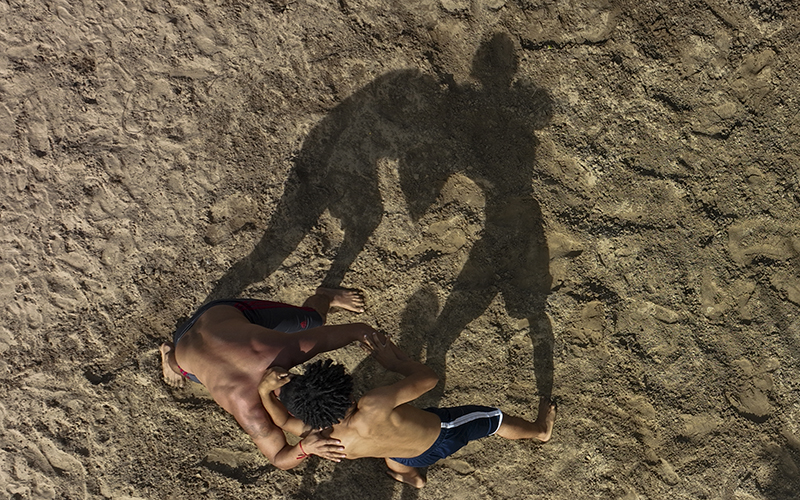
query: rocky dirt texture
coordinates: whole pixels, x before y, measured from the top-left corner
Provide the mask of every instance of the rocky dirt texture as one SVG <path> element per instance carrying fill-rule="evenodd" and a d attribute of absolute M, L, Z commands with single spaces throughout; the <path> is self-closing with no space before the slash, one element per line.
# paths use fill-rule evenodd
<path fill-rule="evenodd" d="M 792 499 L 800 489 L 800 77 L 800 10 L 791 0 L 406 0 L 261 0 L 0 0 L 0 499 L 519 499 Z M 427 470 L 429 485 L 418 492 L 389 479 L 378 459 L 335 464 L 314 459 L 288 473 L 273 468 L 199 384 L 173 391 L 161 381 L 158 346 L 197 307 L 211 298 L 239 295 L 298 303 L 319 284 L 360 288 L 369 302 L 365 315 L 333 314 L 334 323 L 362 320 L 393 334 L 402 347 L 440 372 L 443 383 L 418 404 L 486 404 L 532 418 L 540 393 L 561 397 L 554 439 L 546 445 L 486 438 Z M 387 379 L 355 346 L 332 354 L 351 368 L 362 391 Z"/>

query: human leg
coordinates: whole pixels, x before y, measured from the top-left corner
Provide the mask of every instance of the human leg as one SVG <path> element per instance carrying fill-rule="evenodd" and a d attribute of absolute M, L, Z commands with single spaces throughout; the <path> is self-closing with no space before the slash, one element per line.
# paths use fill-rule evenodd
<path fill-rule="evenodd" d="M 421 488 L 426 485 L 426 480 L 419 472 L 417 468 L 401 464 L 389 458 L 385 458 L 385 462 L 390 470 L 386 473 L 391 477 L 399 482 L 403 482 L 417 488 Z"/>
<path fill-rule="evenodd" d="M 310 307 L 300 307 L 278 302 L 255 299 L 237 299 L 232 305 L 241 311 L 244 316 L 250 323 L 270 329 L 285 333 L 294 333 L 324 325 L 324 319 L 317 311 Z"/>
<path fill-rule="evenodd" d="M 364 303 L 363 298 L 360 292 L 354 290 L 336 289 L 320 287 L 316 290 L 315 294 L 310 297 L 304 302 L 303 307 L 312 307 L 321 317 L 326 323 L 327 315 L 331 307 L 337 307 L 354 312 L 359 313 L 364 312 Z"/>
<path fill-rule="evenodd" d="M 512 416 L 505 414 L 502 423 L 496 433 L 498 435 L 504 438 L 513 440 L 522 439 L 536 439 L 542 442 L 547 442 L 551 437 L 556 415 L 556 405 L 548 398 L 542 398 L 540 401 L 537 418 L 535 422 L 530 422 L 521 418 Z"/>

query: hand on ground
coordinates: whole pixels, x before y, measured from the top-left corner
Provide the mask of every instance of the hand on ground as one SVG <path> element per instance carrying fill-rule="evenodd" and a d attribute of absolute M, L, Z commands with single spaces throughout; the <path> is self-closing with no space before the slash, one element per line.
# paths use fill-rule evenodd
<path fill-rule="evenodd" d="M 363 348 L 373 356 L 380 363 L 387 368 L 396 364 L 410 359 L 407 355 L 394 344 L 390 339 L 380 332 L 373 332 L 370 334 L 366 334 L 362 343 Z"/>

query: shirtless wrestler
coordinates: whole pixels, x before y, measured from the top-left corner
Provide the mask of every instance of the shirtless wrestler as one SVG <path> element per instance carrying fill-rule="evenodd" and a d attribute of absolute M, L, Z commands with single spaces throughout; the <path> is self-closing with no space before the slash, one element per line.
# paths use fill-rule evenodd
<path fill-rule="evenodd" d="M 365 341 L 365 335 L 375 332 L 369 325 L 362 323 L 331 326 L 324 326 L 329 308 L 336 307 L 355 312 L 364 312 L 362 295 L 355 291 L 320 288 L 300 307 L 275 302 L 247 299 L 218 300 L 204 305 L 190 319 L 175 332 L 173 342 L 166 342 L 160 347 L 164 380 L 171 386 L 181 387 L 186 379 L 203 384 L 217 403 L 232 415 L 272 464 L 283 470 L 296 466 L 306 456 L 314 454 L 337 462 L 344 457 L 343 448 L 338 440 L 311 433 L 295 446 L 288 445 L 282 430 L 273 423 L 260 401 L 258 386 L 265 372 L 272 366 L 291 367 L 309 360 L 320 353 L 337 349 L 356 341 Z"/>
<path fill-rule="evenodd" d="M 276 425 L 293 434 L 303 436 L 315 429 L 324 428 L 323 435 L 340 440 L 348 459 L 367 457 L 384 457 L 392 478 L 421 488 L 426 481 L 417 468 L 429 466 L 459 450 L 470 441 L 495 434 L 507 439 L 534 439 L 546 443 L 551 437 L 556 415 L 556 405 L 546 397 L 540 400 L 537 417 L 534 422 L 506 414 L 497 408 L 471 405 L 448 408 L 428 408 L 423 410 L 407 404 L 432 389 L 438 383 L 438 377 L 430 368 L 409 358 L 389 340 L 384 340 L 376 334 L 370 334 L 365 344 L 379 363 L 389 370 L 404 375 L 403 379 L 391 385 L 376 388 L 368 392 L 356 402 L 352 399 L 352 378 L 345 373 L 343 365 L 336 365 L 329 360 L 313 362 L 303 375 L 296 376 L 277 366 L 266 371 L 259 388 L 262 401 Z"/>

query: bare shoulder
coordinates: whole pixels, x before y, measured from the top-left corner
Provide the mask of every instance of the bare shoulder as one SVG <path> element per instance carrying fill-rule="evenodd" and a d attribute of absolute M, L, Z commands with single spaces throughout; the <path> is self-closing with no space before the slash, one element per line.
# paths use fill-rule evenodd
<path fill-rule="evenodd" d="M 388 415 L 394 410 L 394 393 L 388 386 L 383 386 L 372 390 L 368 392 L 359 399 L 357 406 L 360 413 L 372 415 L 377 415 L 381 414 Z"/>
<path fill-rule="evenodd" d="M 256 399 L 247 397 L 237 391 L 234 391 L 226 396 L 225 405 L 220 401 L 217 402 L 235 418 L 244 431 L 253 438 L 269 436 L 274 433 L 283 432 L 272 421 L 262 404 L 260 398 Z"/>
<path fill-rule="evenodd" d="M 372 437 L 386 430 L 386 423 L 390 421 L 392 413 L 394 409 L 372 403 L 376 402 L 368 399 L 363 407 L 360 400 L 358 406 L 358 410 L 352 415 L 347 426 L 350 431 L 354 431 L 359 435 L 363 437 Z"/>
<path fill-rule="evenodd" d="M 257 416 L 253 415 L 249 418 L 245 418 L 241 420 L 237 419 L 237 421 L 245 432 L 255 441 L 266 438 L 279 436 L 284 439 L 283 431 L 272 422 L 268 416 Z"/>

